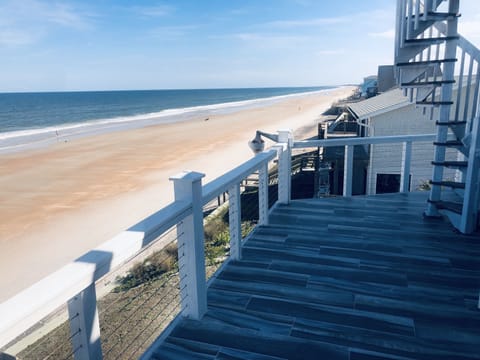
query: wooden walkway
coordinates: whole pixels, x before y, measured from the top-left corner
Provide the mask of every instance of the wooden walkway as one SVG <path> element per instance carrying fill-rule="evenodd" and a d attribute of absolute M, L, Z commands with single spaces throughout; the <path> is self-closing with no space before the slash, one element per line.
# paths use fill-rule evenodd
<path fill-rule="evenodd" d="M 286 206 L 279 206 L 270 217 L 270 226 L 260 227 L 244 246 L 244 260 L 228 264 L 208 290 L 209 309 L 202 321 L 181 320 L 167 339 L 156 347 L 152 359 L 253 359 L 257 360 L 308 359 L 344 360 L 417 359 L 434 360 L 480 359 L 480 311 L 477 306 L 480 284 L 480 235 L 463 236 L 454 232 L 451 226 L 441 220 L 426 220 L 422 218 L 427 192 L 313 200 L 297 200 Z"/>

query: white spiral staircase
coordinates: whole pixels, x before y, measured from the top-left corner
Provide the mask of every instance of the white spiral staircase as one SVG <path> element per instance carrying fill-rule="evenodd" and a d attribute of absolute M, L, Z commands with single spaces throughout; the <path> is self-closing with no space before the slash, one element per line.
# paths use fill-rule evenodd
<path fill-rule="evenodd" d="M 397 0 L 397 13 L 395 51 L 396 79 L 399 85 L 410 100 L 430 112 L 430 118 L 436 122 L 437 135 L 434 144 L 433 174 L 426 216 L 435 216 L 446 215 L 457 230 L 463 233 L 470 233 L 476 230 L 478 225 L 479 199 L 479 174 L 480 160 L 479 109 L 480 51 L 457 32 L 457 23 L 461 19 L 459 11 L 459 0 Z M 455 179 L 446 178 L 444 174 L 445 167 L 456 169 Z"/>

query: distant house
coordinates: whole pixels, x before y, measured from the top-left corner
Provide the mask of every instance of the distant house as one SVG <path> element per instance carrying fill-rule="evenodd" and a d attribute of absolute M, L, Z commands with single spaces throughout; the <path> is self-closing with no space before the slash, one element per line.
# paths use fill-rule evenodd
<path fill-rule="evenodd" d="M 378 82 L 378 93 L 382 93 L 397 87 L 394 75 L 394 66 L 392 65 L 380 65 L 378 68 L 378 76 L 377 74 L 378 79 L 377 84 Z"/>
<path fill-rule="evenodd" d="M 387 136 L 400 135 L 431 134 L 435 133 L 435 122 L 431 120 L 429 110 L 425 113 L 422 108 L 418 108 L 407 100 L 400 89 L 392 89 L 384 93 L 360 102 L 349 104 L 348 109 L 363 129 L 361 136 Z M 370 145 L 366 184 L 366 194 L 374 194 L 392 192 L 398 192 L 400 187 L 400 172 L 402 153 L 402 145 Z M 434 152 L 433 142 L 419 142 L 413 144 L 410 180 L 410 190 L 417 190 L 427 184 L 432 174 L 432 160 Z M 456 173 L 454 169 L 446 169 L 446 177 L 454 178 Z M 447 153 L 447 159 L 454 160 L 456 155 Z"/>
<path fill-rule="evenodd" d="M 360 85 L 361 95 L 363 97 L 368 98 L 376 95 L 378 91 L 378 79 L 377 75 L 370 75 L 372 76 L 365 77 L 362 84 Z"/>

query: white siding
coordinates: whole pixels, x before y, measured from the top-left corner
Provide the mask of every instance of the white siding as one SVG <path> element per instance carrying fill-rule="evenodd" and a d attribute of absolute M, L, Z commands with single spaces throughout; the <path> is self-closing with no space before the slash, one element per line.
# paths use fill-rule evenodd
<path fill-rule="evenodd" d="M 371 127 L 371 136 L 385 136 L 419 134 L 432 134 L 436 132 L 435 125 L 435 121 L 429 119 L 428 112 L 425 116 L 422 109 L 416 108 L 412 103 L 401 108 L 379 115 L 370 118 L 369 123 Z M 402 157 L 402 144 L 394 144 L 390 145 L 372 145 L 370 151 L 370 163 L 367 180 L 367 194 L 375 194 L 377 174 L 400 174 L 401 161 Z M 426 182 L 431 178 L 432 170 L 431 160 L 433 160 L 434 148 L 433 143 L 429 142 L 413 143 L 412 150 L 411 177 L 411 190 L 417 190 L 421 184 Z M 456 170 L 446 169 L 446 178 L 454 178 Z M 456 152 L 449 150 L 447 158 L 451 160 L 456 160 Z"/>

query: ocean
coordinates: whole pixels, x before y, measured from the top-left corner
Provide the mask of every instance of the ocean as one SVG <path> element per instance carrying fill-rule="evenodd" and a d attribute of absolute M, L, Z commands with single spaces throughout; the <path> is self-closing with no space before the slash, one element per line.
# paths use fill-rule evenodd
<path fill-rule="evenodd" d="M 334 87 L 321 86 L 315 87 L 251 88 L 229 89 L 156 90 L 113 91 L 57 92 L 27 93 L 0 93 L 0 152 L 18 151 L 26 148 L 42 146 L 53 142 L 92 134 L 164 123 L 184 121 L 190 118 L 230 112 L 267 104 L 284 98 L 312 92 L 325 91 Z"/>

